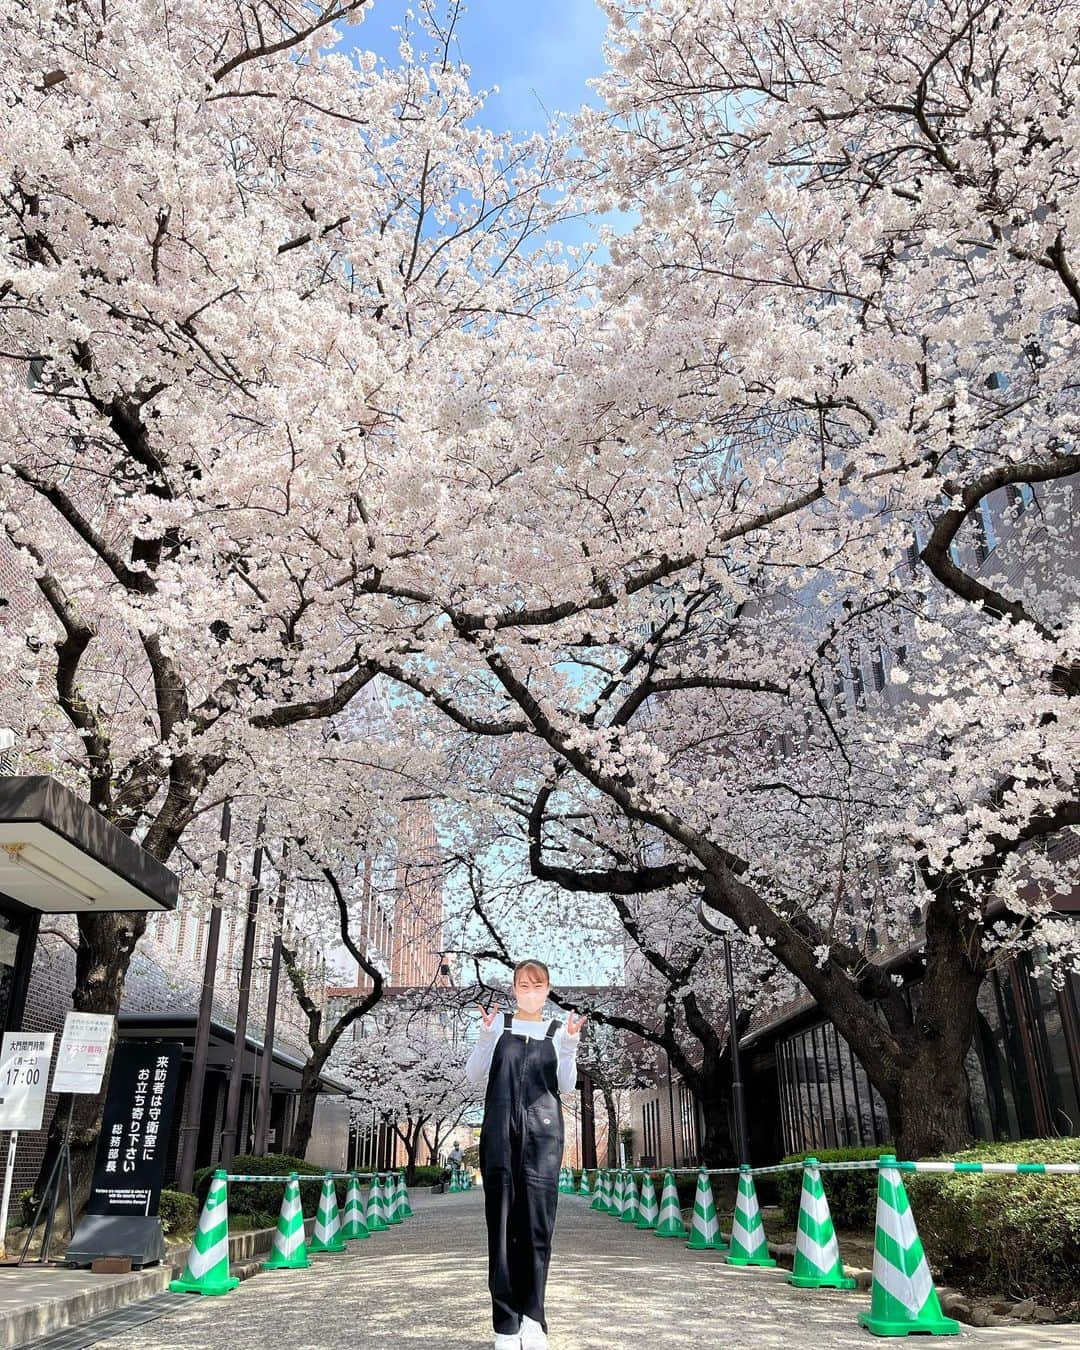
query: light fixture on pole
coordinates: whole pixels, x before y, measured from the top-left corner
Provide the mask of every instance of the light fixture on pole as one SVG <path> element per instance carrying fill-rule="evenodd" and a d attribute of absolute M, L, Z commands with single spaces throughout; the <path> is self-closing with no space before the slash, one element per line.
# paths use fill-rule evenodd
<path fill-rule="evenodd" d="M 750 1163 L 744 1086 L 742 1078 L 737 1019 L 737 1014 L 729 931 L 713 923 L 707 916 L 705 903 L 702 899 L 698 904 L 697 917 L 705 929 L 723 938 L 726 977 L 728 988 L 728 1007 L 729 1035 L 732 1063 L 732 1085 L 738 1160 L 740 1164 Z"/>

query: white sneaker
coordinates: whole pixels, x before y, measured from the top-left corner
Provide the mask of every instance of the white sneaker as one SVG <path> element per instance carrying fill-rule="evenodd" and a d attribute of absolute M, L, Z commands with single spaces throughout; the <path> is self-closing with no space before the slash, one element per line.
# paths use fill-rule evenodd
<path fill-rule="evenodd" d="M 494 1350 L 521 1350 L 521 1338 L 519 1333 L 510 1334 L 504 1333 L 496 1333 L 494 1337 Z"/>
<path fill-rule="evenodd" d="M 521 1345 L 522 1350 L 548 1350 L 548 1338 L 541 1324 L 526 1316 L 522 1316 Z"/>

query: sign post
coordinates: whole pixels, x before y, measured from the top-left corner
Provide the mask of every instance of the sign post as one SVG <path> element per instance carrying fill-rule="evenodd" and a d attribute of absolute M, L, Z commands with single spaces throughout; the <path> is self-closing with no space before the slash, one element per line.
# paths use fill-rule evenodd
<path fill-rule="evenodd" d="M 20 1130 L 41 1129 L 49 1071 L 55 1033 L 7 1032 L 3 1036 L 0 1052 L 0 1130 L 11 1131 L 0 1209 L 0 1244 L 6 1256 L 6 1235 L 18 1134 Z"/>
<path fill-rule="evenodd" d="M 113 1059 L 89 1201 L 65 1257 L 67 1263 L 85 1267 L 100 1257 L 128 1257 L 136 1268 L 162 1260 L 166 1251 L 158 1212 L 182 1052 L 180 1043 L 120 1041 Z"/>
<path fill-rule="evenodd" d="M 74 1232 L 75 1217 L 70 1152 L 70 1138 L 75 1095 L 99 1093 L 115 1021 L 111 1015 L 72 1012 L 67 1015 L 52 1082 L 52 1091 L 71 1094 L 62 1142 L 24 1243 L 19 1263 L 23 1264 L 43 1212 L 48 1209 L 40 1257 L 41 1262 L 48 1261 L 54 1224 L 62 1186 L 66 1182 L 70 1232 Z"/>

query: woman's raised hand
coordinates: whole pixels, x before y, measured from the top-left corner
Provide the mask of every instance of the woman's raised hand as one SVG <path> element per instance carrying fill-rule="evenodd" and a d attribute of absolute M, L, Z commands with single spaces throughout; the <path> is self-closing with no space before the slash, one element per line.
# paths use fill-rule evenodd
<path fill-rule="evenodd" d="M 490 1028 L 494 1023 L 498 1015 L 498 1007 L 493 1007 L 489 1011 L 484 1009 L 481 1005 L 477 1005 L 481 1014 L 483 1024 L 485 1028 Z"/>
<path fill-rule="evenodd" d="M 568 1035 L 573 1036 L 579 1034 L 587 1020 L 587 1015 L 582 1015 L 576 1019 L 574 1013 L 570 1012 L 568 1016 L 566 1031 Z"/>

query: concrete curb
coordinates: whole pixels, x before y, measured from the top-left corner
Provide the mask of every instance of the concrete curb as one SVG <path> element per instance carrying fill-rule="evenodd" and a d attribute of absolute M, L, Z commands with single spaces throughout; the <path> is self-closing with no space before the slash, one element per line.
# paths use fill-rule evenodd
<path fill-rule="evenodd" d="M 118 1277 L 86 1277 L 101 1282 L 75 1292 L 63 1292 L 42 1297 L 31 1303 L 0 1312 L 0 1350 L 18 1350 L 50 1335 L 81 1325 L 131 1304 L 163 1293 L 171 1280 L 181 1273 L 187 1256 L 187 1248 L 172 1249 L 161 1265 Z M 231 1272 L 243 1281 L 259 1272 L 264 1258 L 271 1251 L 275 1229 L 268 1228 L 233 1234 L 228 1238 Z M 305 1224 L 309 1238 L 314 1225 L 313 1218 Z M 39 1277 L 44 1273 L 39 1268 L 29 1267 Z"/>

